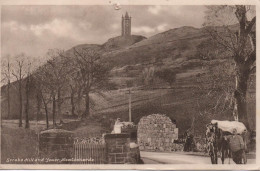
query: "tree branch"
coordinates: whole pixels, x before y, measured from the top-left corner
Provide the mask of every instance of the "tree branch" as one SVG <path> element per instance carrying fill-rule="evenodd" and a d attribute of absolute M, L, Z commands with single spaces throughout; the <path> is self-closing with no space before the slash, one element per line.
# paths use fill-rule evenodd
<path fill-rule="evenodd" d="M 239 34 L 244 34 L 245 32 L 247 20 L 246 15 L 246 7 L 243 5 L 236 5 L 236 10 L 235 14 L 239 22 L 240 26 L 240 31 L 241 33 Z"/>
<path fill-rule="evenodd" d="M 246 32 L 245 30 L 246 34 L 249 34 L 252 30 L 252 29 L 255 24 L 256 20 L 256 15 L 249 23 L 247 27 L 246 28 Z"/>
<path fill-rule="evenodd" d="M 249 57 L 245 62 L 246 62 L 246 65 L 250 67 L 252 64 L 253 66 L 253 64 L 256 60 L 256 50 L 255 50 L 252 52 L 251 53 Z"/>

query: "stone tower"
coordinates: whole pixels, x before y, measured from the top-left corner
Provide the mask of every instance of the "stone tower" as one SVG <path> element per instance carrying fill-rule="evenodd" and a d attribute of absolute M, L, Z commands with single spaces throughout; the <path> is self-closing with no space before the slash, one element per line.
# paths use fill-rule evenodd
<path fill-rule="evenodd" d="M 128 14 L 128 13 L 127 11 L 124 17 L 122 14 L 122 31 L 121 36 L 130 36 L 131 34 L 131 18 Z"/>

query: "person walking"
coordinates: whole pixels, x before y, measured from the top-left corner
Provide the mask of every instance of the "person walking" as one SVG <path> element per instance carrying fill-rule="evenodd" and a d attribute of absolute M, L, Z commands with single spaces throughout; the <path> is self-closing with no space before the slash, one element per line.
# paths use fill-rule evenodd
<path fill-rule="evenodd" d="M 238 134 L 236 129 L 233 129 L 232 134 L 234 134 L 230 136 L 229 139 L 230 150 L 231 150 L 233 161 L 237 164 L 242 164 L 242 160 L 244 152 L 244 149 L 245 145 L 242 137 L 239 135 Z"/>

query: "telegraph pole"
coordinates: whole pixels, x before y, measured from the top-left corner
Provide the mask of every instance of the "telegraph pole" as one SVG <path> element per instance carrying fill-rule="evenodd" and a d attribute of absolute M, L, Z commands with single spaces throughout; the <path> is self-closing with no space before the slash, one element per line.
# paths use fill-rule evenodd
<path fill-rule="evenodd" d="M 131 122 L 131 89 L 128 90 L 130 91 L 126 94 L 129 94 L 129 122 Z"/>

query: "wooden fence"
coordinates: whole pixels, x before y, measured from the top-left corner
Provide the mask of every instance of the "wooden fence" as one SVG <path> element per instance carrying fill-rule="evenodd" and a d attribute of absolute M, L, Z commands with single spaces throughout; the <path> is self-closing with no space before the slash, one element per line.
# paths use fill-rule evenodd
<path fill-rule="evenodd" d="M 74 146 L 73 144 L 74 150 L 74 163 L 77 164 L 105 164 L 106 162 L 106 150 L 104 141 L 102 138 L 98 138 L 94 137 L 96 138 L 86 138 L 80 139 L 76 138 L 74 141 Z"/>

